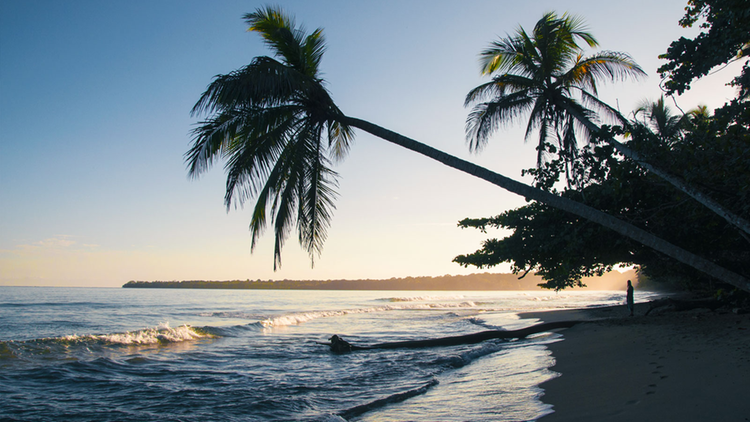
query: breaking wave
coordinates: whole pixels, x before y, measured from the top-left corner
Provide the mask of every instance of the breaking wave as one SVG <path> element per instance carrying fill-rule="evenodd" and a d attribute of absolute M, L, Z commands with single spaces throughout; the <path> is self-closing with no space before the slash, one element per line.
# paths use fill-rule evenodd
<path fill-rule="evenodd" d="M 169 323 L 163 323 L 156 327 L 129 332 L 98 335 L 82 335 L 84 336 L 73 335 L 61 337 L 58 340 L 63 343 L 69 343 L 73 344 L 78 343 L 92 342 L 116 345 L 146 345 L 170 343 L 188 341 L 210 337 L 214 337 L 214 335 L 195 327 L 184 325 L 175 328 L 169 327 Z"/>
<path fill-rule="evenodd" d="M 0 341 L 0 360 L 9 360 L 21 357 L 44 356 L 53 356 L 57 354 L 65 354 L 77 351 L 85 351 L 104 350 L 109 347 L 126 346 L 165 346 L 171 344 L 176 344 L 203 339 L 221 337 L 219 335 L 212 333 L 207 330 L 187 325 L 176 327 L 169 327 L 169 323 L 164 323 L 156 327 L 121 333 L 81 335 L 69 335 L 53 338 L 45 338 L 23 341 Z"/>
<path fill-rule="evenodd" d="M 289 314 L 266 318 L 258 322 L 265 328 L 279 327 L 300 324 L 320 318 L 337 317 L 354 314 L 408 310 L 424 310 L 443 309 L 466 308 L 476 308 L 476 303 L 468 301 L 457 303 L 433 303 L 398 305 L 388 305 L 366 308 L 351 309 L 328 311 L 313 311 Z"/>
<path fill-rule="evenodd" d="M 459 300 L 464 299 L 465 296 L 461 295 L 451 296 L 431 296 L 426 296 L 399 297 L 382 298 L 376 300 L 379 301 L 394 302 L 404 302 L 427 301 L 436 301 L 455 300 Z"/>

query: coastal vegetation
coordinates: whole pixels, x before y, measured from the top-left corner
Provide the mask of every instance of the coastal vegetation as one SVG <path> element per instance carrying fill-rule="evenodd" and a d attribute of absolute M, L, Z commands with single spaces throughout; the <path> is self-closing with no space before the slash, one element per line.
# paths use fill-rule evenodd
<path fill-rule="evenodd" d="M 505 59 L 502 42 L 485 52 L 485 72 L 515 69 L 543 69 L 524 81 L 507 73 L 469 94 L 468 104 L 488 93 L 500 94 L 499 114 L 492 114 L 492 102 L 474 109 L 469 119 L 470 144 L 479 148 L 501 120 L 533 109 L 528 131 L 540 130 L 539 166 L 531 170 L 537 186 L 526 185 L 361 119 L 345 115 L 333 102 L 318 69 L 326 46 L 321 28 L 307 34 L 281 9 L 268 7 L 244 16 L 251 30 L 261 35 L 276 57 L 256 57 L 248 66 L 215 78 L 194 106 L 192 113 L 209 115 L 194 131 L 193 145 L 186 155 L 190 175 L 197 177 L 222 158 L 227 163 L 226 206 L 255 199 L 250 228 L 254 244 L 269 222 L 275 227 L 274 268 L 281 264 L 281 249 L 295 227 L 300 241 L 313 261 L 321 252 L 333 214 L 337 176 L 331 165 L 345 157 L 357 128 L 534 201 L 528 207 L 545 210 L 554 208 L 558 215 L 549 215 L 548 226 L 581 227 L 606 239 L 637 245 L 661 260 L 699 270 L 703 277 L 749 291 L 748 268 L 732 259 L 718 260 L 702 254 L 647 215 L 677 207 L 669 199 L 709 214 L 706 218 L 730 238 L 748 239 L 742 228 L 748 210 L 733 198 L 746 198 L 746 189 L 727 193 L 733 186 L 721 172 L 724 162 L 711 161 L 731 157 L 738 162 L 737 172 L 748 171 L 747 116 L 744 102 L 735 101 L 733 112 L 717 112 L 694 125 L 706 128 L 684 143 L 660 140 L 644 126 L 627 120 L 595 97 L 597 80 L 603 77 L 614 81 L 643 73 L 627 54 L 608 52 L 582 58 L 576 38 L 595 46 L 595 39 L 580 28 L 580 22 L 568 16 L 545 15 L 539 23 L 529 52 L 552 52 L 536 62 L 521 54 Z M 611 268 L 615 261 L 646 266 L 629 252 L 602 256 L 576 232 L 555 236 L 557 249 L 535 255 L 521 245 L 503 255 L 487 250 L 481 260 L 464 259 L 461 264 L 485 267 L 512 260 L 515 271 L 539 271 L 545 278 L 545 287 L 558 289 L 582 284 L 579 277 Z M 644 209 L 645 222 L 627 213 L 641 204 L 629 202 L 627 176 L 639 177 L 669 193 L 654 192 L 655 209 Z M 705 166 L 690 160 L 690 148 L 703 146 L 721 137 L 727 149 L 714 158 L 715 148 L 707 148 Z M 593 110 L 583 106 L 585 102 L 616 117 L 617 126 L 597 126 Z M 583 264 L 564 254 L 566 250 L 576 250 L 575 241 L 585 243 L 577 249 L 591 248 Z M 579 149 L 574 126 L 581 125 L 588 133 L 588 144 Z M 704 2 L 699 14 L 720 10 L 722 1 Z M 619 210 L 609 204 L 607 195 L 614 195 L 624 203 Z M 569 183 L 560 193 L 554 189 L 563 173 Z M 676 144 L 685 149 L 682 162 L 672 155 Z M 681 227 L 693 237 L 692 222 L 685 219 Z M 490 223 L 461 224 L 485 229 Z M 744 249 L 726 251 L 742 255 L 747 251 L 746 243 Z M 576 92 L 584 102 L 575 101 L 570 93 Z M 530 212 L 524 219 L 536 219 L 538 213 Z M 543 266 L 555 262 L 565 264 L 554 268 Z M 702 174 L 714 170 L 714 180 Z"/>
<path fill-rule="evenodd" d="M 200 280 L 168 281 L 128 281 L 122 288 L 178 288 L 201 289 L 283 289 L 306 290 L 380 290 L 441 291 L 467 291 L 538 290 L 538 284 L 542 282 L 541 276 L 531 276 L 521 279 L 510 273 L 476 273 L 468 275 L 448 275 L 432 277 L 410 277 L 382 279 L 348 280 L 344 279 L 324 280 L 232 280 L 222 281 Z M 622 290 L 628 279 L 636 280 L 637 276 L 634 270 L 624 272 L 614 271 L 601 277 L 593 277 L 585 280 L 591 290 Z"/>
<path fill-rule="evenodd" d="M 750 274 L 750 238 L 742 227 L 671 186 L 636 160 L 624 159 L 605 138 L 619 135 L 628 147 L 649 162 L 659 163 L 661 170 L 692 186 L 699 186 L 703 193 L 744 221 L 750 216 L 750 109 L 746 100 L 749 85 L 747 62 L 731 84 L 738 89 L 736 98 L 711 113 L 705 107 L 676 115 L 665 103 L 664 98 L 645 104 L 633 113 L 633 117 L 596 133 L 596 137 L 574 157 L 581 172 L 575 186 L 568 184 L 560 194 L 616 216 L 739 274 Z M 726 290 L 725 279 L 708 276 L 640 244 L 596 225 L 538 202 L 489 218 L 471 218 L 460 221 L 459 227 L 511 229 L 513 233 L 506 238 L 486 240 L 478 251 L 456 257 L 454 262 L 486 269 L 502 262 L 511 262 L 516 273 L 533 271 L 545 277 L 545 287 L 557 289 L 581 285 L 581 277 L 602 273 L 621 262 L 637 265 L 645 276 L 657 280 L 671 280 L 688 289 L 706 292 Z M 714 25 L 732 23 L 732 28 L 750 25 L 750 6 L 745 2 L 721 1 L 691 1 L 681 24 L 690 25 L 705 16 L 704 31 L 693 40 L 682 39 L 673 42 L 664 58 L 670 61 L 660 69 L 665 80 L 666 94 L 674 94 L 689 89 L 691 81 L 708 73 L 710 69 L 730 61 L 746 58 L 750 35 L 745 31 L 717 31 Z M 564 167 L 560 160 L 531 170 L 541 185 L 549 189 L 559 180 Z M 687 52 L 713 45 L 711 54 L 696 56 Z"/>

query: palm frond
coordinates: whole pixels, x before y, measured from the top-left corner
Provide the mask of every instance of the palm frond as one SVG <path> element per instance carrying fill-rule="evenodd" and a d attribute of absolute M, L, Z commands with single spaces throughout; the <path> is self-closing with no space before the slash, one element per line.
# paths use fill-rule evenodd
<path fill-rule="evenodd" d="M 565 30 L 569 35 L 572 40 L 579 39 L 585 42 L 590 47 L 597 47 L 599 44 L 592 34 L 588 32 L 588 28 L 583 18 L 579 16 L 565 13 L 561 19 L 565 22 Z"/>
<path fill-rule="evenodd" d="M 300 123 L 295 118 L 290 118 L 290 114 L 295 114 L 296 109 L 287 107 L 272 109 L 266 109 L 244 128 L 245 132 L 227 147 L 226 153 L 227 159 L 225 167 L 227 175 L 225 202 L 228 210 L 232 204 L 242 205 L 245 201 L 254 197 L 263 185 L 262 181 L 268 179 L 273 164 L 279 160 L 289 141 L 290 134 L 296 131 Z"/>
<path fill-rule="evenodd" d="M 529 47 L 532 42 L 528 35 L 521 28 L 515 37 L 509 37 L 493 42 L 489 48 L 483 51 L 480 55 L 480 61 L 481 69 L 483 74 L 503 73 L 514 73 L 530 77 L 534 75 L 539 59 L 534 49 Z"/>
<path fill-rule="evenodd" d="M 243 115 L 238 113 L 222 113 L 222 114 L 198 123 L 199 126 L 192 131 L 193 137 L 193 142 L 192 146 L 184 156 L 188 166 L 188 176 L 196 178 L 201 174 L 209 170 L 213 163 L 219 159 L 222 148 L 236 136 L 238 127 L 242 125 Z"/>
<path fill-rule="evenodd" d="M 470 150 L 475 152 L 481 150 L 486 144 L 490 136 L 496 131 L 500 124 L 509 124 L 525 114 L 532 106 L 534 99 L 523 92 L 515 92 L 499 98 L 495 101 L 488 102 L 477 104 L 467 118 L 466 129 L 467 139 L 469 143 Z"/>
<path fill-rule="evenodd" d="M 624 116 L 623 116 L 619 110 L 602 101 L 595 95 L 585 90 L 581 89 L 579 91 L 584 105 L 577 105 L 581 110 L 584 115 L 588 114 L 589 120 L 596 122 L 596 115 L 591 109 L 595 109 L 604 115 L 607 120 L 615 123 L 616 124 L 628 124 L 628 119 Z"/>
<path fill-rule="evenodd" d="M 310 165 L 304 178 L 305 183 L 302 187 L 302 198 L 300 202 L 298 221 L 299 240 L 310 256 L 313 265 L 316 256 L 319 256 L 322 251 L 323 245 L 327 237 L 326 233 L 332 218 L 332 211 L 335 207 L 336 192 L 334 188 L 338 186 L 337 174 L 328 167 L 329 162 L 322 152 L 320 143 L 312 143 L 308 151 L 311 156 Z"/>
<path fill-rule="evenodd" d="M 514 93 L 526 90 L 530 92 L 536 88 L 536 82 L 528 77 L 506 73 L 493 77 L 492 81 L 480 85 L 469 92 L 465 99 L 464 106 L 468 106 L 475 102 L 503 96 L 509 93 Z"/>
<path fill-rule="evenodd" d="M 269 57 L 256 57 L 251 64 L 225 75 L 217 75 L 198 100 L 191 111 L 192 115 L 217 112 L 251 106 L 259 107 L 279 105 L 294 100 L 299 91 L 308 89 L 313 84 L 309 77 Z"/>
<path fill-rule="evenodd" d="M 348 153 L 349 150 L 354 139 L 354 132 L 352 128 L 338 121 L 329 121 L 327 125 L 328 129 L 328 137 L 331 153 L 334 160 L 339 161 L 344 159 Z"/>
<path fill-rule="evenodd" d="M 243 17 L 249 26 L 249 31 L 258 32 L 263 38 L 265 43 L 275 52 L 277 57 L 282 58 L 285 64 L 308 76 L 317 75 L 320 61 L 325 50 L 325 41 L 322 29 L 318 28 L 309 35 L 305 35 L 305 28 L 301 26 L 297 27 L 293 18 L 278 7 L 261 8 L 252 13 L 247 14 Z"/>
<path fill-rule="evenodd" d="M 305 39 L 304 48 L 304 52 L 305 58 L 304 62 L 306 66 L 305 73 L 310 72 L 310 74 L 317 74 L 322 57 L 326 50 L 325 38 L 323 34 L 322 29 L 318 28 Z"/>
<path fill-rule="evenodd" d="M 586 57 L 579 55 L 575 63 L 568 72 L 562 75 L 559 79 L 563 84 L 575 84 L 595 94 L 597 93 L 596 82 L 602 79 L 609 80 L 613 82 L 623 81 L 629 78 L 637 79 L 646 75 L 646 73 L 627 53 L 605 51 Z"/>

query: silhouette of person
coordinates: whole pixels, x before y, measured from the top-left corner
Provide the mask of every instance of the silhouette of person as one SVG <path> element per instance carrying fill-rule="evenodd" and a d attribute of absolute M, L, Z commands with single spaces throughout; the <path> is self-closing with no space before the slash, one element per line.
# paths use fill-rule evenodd
<path fill-rule="evenodd" d="M 631 280 L 627 280 L 627 308 L 628 308 L 630 312 L 630 316 L 634 316 L 634 289 L 631 283 Z"/>

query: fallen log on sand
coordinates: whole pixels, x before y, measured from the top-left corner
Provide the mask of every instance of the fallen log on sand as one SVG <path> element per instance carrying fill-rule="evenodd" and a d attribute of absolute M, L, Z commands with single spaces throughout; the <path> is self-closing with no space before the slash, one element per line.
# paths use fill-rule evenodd
<path fill-rule="evenodd" d="M 664 298 L 649 302 L 649 308 L 645 314 L 647 317 L 653 310 L 666 307 L 667 310 L 676 311 L 684 311 L 702 308 L 709 309 L 713 312 L 720 307 L 726 305 L 726 302 L 710 298 L 708 299 L 700 299 L 682 300 L 670 298 Z"/>
<path fill-rule="evenodd" d="M 350 344 L 337 335 L 332 336 L 329 343 L 318 342 L 317 344 L 328 345 L 334 353 L 340 353 L 359 350 L 390 349 L 403 348 L 419 348 L 460 345 L 467 344 L 476 344 L 491 339 L 510 339 L 515 338 L 519 339 L 524 338 L 532 334 L 563 328 L 568 328 L 582 321 L 558 321 L 556 322 L 543 323 L 521 329 L 504 331 L 500 330 L 491 330 L 470 334 L 432 339 L 392 342 L 381 343 L 367 346 L 359 346 Z"/>

